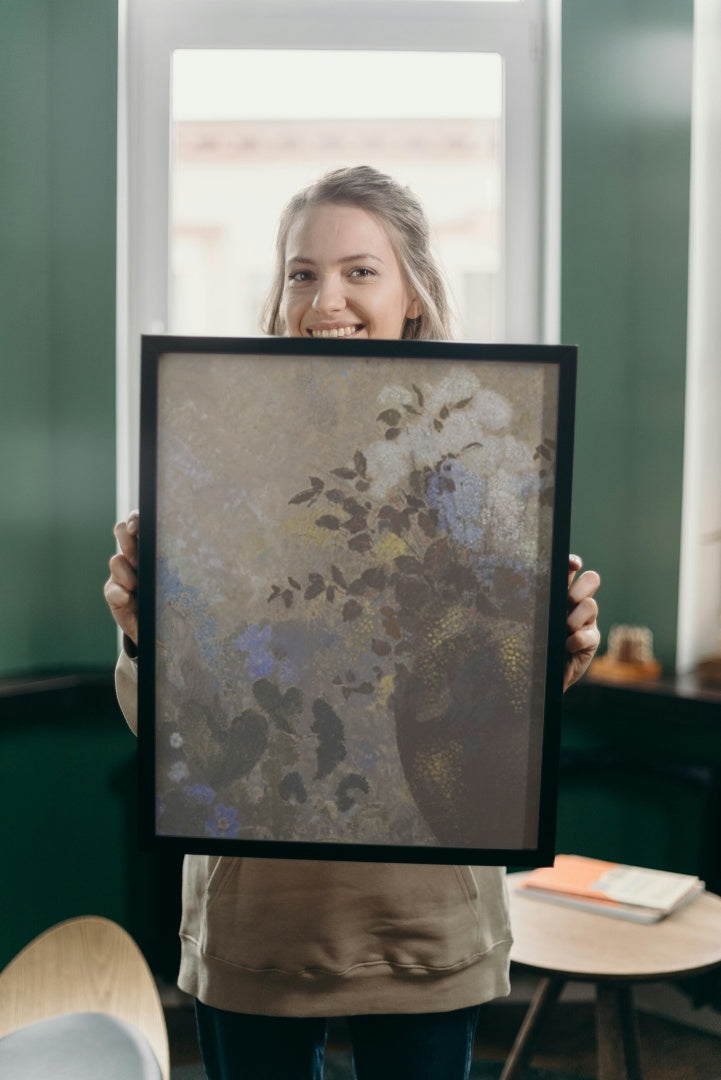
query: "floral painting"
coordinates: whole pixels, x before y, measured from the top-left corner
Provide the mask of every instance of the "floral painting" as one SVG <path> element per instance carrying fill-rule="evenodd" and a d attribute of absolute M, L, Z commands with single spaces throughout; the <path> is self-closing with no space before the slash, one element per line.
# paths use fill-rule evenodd
<path fill-rule="evenodd" d="M 524 850 L 536 846 L 555 488 L 558 372 L 554 364 L 345 355 L 293 355 L 172 353 L 159 361 L 157 397 L 154 653 L 156 828 L 159 835 L 209 840 Z"/>

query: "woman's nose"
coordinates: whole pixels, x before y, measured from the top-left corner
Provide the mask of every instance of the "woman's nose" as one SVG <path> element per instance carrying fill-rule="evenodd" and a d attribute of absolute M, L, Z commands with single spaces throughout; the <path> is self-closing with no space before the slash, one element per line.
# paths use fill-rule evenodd
<path fill-rule="evenodd" d="M 313 304 L 314 309 L 320 313 L 330 313 L 340 311 L 345 305 L 345 298 L 341 280 L 335 275 L 327 275 L 319 278 Z"/>

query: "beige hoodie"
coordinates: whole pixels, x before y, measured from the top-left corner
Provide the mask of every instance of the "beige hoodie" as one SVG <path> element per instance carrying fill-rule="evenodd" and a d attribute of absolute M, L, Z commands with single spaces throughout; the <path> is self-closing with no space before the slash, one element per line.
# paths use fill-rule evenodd
<path fill-rule="evenodd" d="M 508 969 L 511 940 L 504 869 L 489 867 L 289 860 L 188 855 L 184 859 L 179 987 L 207 1004 L 226 1010 L 281 1016 L 325 1016 L 446 1011 L 481 1003 L 509 993 Z M 130 727 L 137 730 L 137 665 L 124 652 L 117 663 L 116 685 L 119 702 Z"/>

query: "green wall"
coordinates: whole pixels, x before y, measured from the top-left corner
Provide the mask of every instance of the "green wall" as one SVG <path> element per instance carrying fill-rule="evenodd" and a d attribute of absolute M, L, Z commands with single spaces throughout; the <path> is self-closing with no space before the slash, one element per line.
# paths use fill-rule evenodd
<path fill-rule="evenodd" d="M 672 669 L 675 656 L 683 446 L 690 147 L 692 0 L 568 0 L 563 6 L 562 341 L 579 344 L 579 373 L 572 544 L 602 576 L 601 627 L 605 633 L 614 622 L 650 625 L 659 659 Z"/>
<path fill-rule="evenodd" d="M 113 545 L 114 496 L 115 221 L 117 0 L 0 0 L 0 370 L 0 563 L 1 567 L 0 675 L 63 666 L 78 668 L 110 665 L 115 651 L 115 635 L 102 598 L 102 586 Z"/>

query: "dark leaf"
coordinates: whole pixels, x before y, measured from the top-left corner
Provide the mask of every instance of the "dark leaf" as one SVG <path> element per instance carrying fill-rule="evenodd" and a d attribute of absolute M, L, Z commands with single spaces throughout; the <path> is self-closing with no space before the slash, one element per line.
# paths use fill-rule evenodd
<path fill-rule="evenodd" d="M 289 501 L 289 505 L 298 504 L 305 502 L 307 502 L 315 497 L 318 493 L 317 489 L 312 488 L 304 490 L 292 497 Z"/>
<path fill-rule="evenodd" d="M 332 475 L 334 475 L 344 479 L 354 479 L 357 477 L 357 473 L 353 470 L 347 467 L 341 467 L 331 470 Z"/>
<path fill-rule="evenodd" d="M 366 492 L 370 487 L 370 482 L 363 480 L 358 480 L 355 485 L 356 490 L 360 492 Z"/>
<path fill-rule="evenodd" d="M 352 517 L 342 523 L 342 527 L 352 534 L 357 534 L 367 529 L 368 525 L 367 518 L 364 512 L 360 514 Z"/>
<path fill-rule="evenodd" d="M 312 707 L 314 722 L 311 726 L 311 730 L 318 735 L 317 759 L 318 767 L 315 778 L 320 779 L 329 774 L 346 755 L 343 724 L 340 718 L 331 707 L 320 697 L 314 701 Z"/>
<path fill-rule="evenodd" d="M 343 621 L 351 622 L 363 614 L 363 609 L 359 603 L 354 599 L 350 599 L 343 605 L 342 614 Z"/>
<path fill-rule="evenodd" d="M 396 427 L 392 427 L 387 429 L 385 433 L 385 438 L 388 440 L 393 440 L 397 438 L 400 433 L 400 429 Z"/>
<path fill-rule="evenodd" d="M 268 598 L 268 602 L 270 602 L 276 598 L 281 594 L 281 590 L 278 585 L 273 585 L 271 593 Z"/>
<path fill-rule="evenodd" d="M 406 493 L 405 497 L 408 505 L 414 509 L 424 509 L 426 505 L 425 501 L 422 499 L 413 495 Z"/>
<path fill-rule="evenodd" d="M 384 629 L 388 636 L 396 640 L 402 638 L 402 631 L 397 617 L 397 613 L 391 608 L 382 608 L 381 612 L 383 616 L 383 623 Z"/>
<path fill-rule="evenodd" d="M 438 432 L 440 432 L 443 428 L 443 424 L 437 419 L 435 419 L 433 423 L 434 429 Z"/>
<path fill-rule="evenodd" d="M 420 512 L 417 519 L 420 528 L 429 539 L 433 539 L 437 533 L 437 512 L 433 511 L 428 514 L 424 512 Z"/>
<path fill-rule="evenodd" d="M 392 650 L 390 644 L 383 640 L 374 638 L 371 642 L 371 648 L 374 653 L 379 656 L 384 656 L 389 655 Z"/>
<path fill-rule="evenodd" d="M 430 594 L 429 587 L 423 578 L 399 577 L 395 583 L 395 594 L 399 607 L 415 614 L 420 610 L 429 598 Z"/>
<path fill-rule="evenodd" d="M 357 450 L 354 455 L 354 466 L 357 473 L 360 477 L 365 477 L 367 469 L 367 462 L 365 457 L 361 451 Z"/>
<path fill-rule="evenodd" d="M 360 533 L 350 538 L 348 542 L 348 549 L 361 553 L 371 550 L 373 546 L 373 542 L 369 533 Z"/>
<path fill-rule="evenodd" d="M 548 460 L 551 460 L 551 455 L 547 447 L 542 444 L 536 447 L 536 453 Z"/>
<path fill-rule="evenodd" d="M 323 593 L 325 589 L 325 584 L 321 581 L 315 581 L 307 587 L 304 593 L 304 598 L 307 600 L 311 600 Z"/>
<path fill-rule="evenodd" d="M 303 705 L 303 696 L 301 690 L 296 687 L 291 687 L 283 694 L 281 705 L 284 712 L 290 715 L 297 715 L 302 711 Z"/>
<path fill-rule="evenodd" d="M 292 606 L 294 595 L 292 590 L 287 589 L 282 592 L 282 597 L 284 604 L 286 608 L 290 608 Z"/>
<path fill-rule="evenodd" d="M 481 448 L 483 444 L 479 442 L 475 441 L 467 444 L 463 447 L 461 452 L 471 448 Z"/>
<path fill-rule="evenodd" d="M 349 584 L 347 591 L 353 596 L 357 596 L 363 593 L 365 588 L 363 583 L 359 577 L 353 581 Z"/>
<path fill-rule="evenodd" d="M 462 399 L 457 402 L 452 406 L 453 410 L 458 410 L 466 408 L 470 404 L 473 399 L 472 396 Z"/>
<path fill-rule="evenodd" d="M 441 476 L 439 479 L 439 491 L 454 492 L 456 489 L 455 481 L 451 477 Z"/>
<path fill-rule="evenodd" d="M 411 556 L 401 555 L 394 558 L 394 563 L 401 573 L 415 575 L 422 573 L 423 569 L 422 565 L 417 558 Z"/>
<path fill-rule="evenodd" d="M 445 420 L 449 416 L 450 412 L 449 407 L 444 405 L 441 409 L 438 415 L 441 420 Z"/>
<path fill-rule="evenodd" d="M 340 526 L 341 523 L 339 519 L 333 515 L 322 515 L 321 517 L 315 520 L 315 524 L 320 527 L 332 530 L 337 530 Z"/>
<path fill-rule="evenodd" d="M 404 408 L 407 413 L 418 416 L 423 415 L 420 411 L 413 406 L 409 404 L 404 404 Z"/>
<path fill-rule="evenodd" d="M 329 602 L 333 602 L 335 598 L 336 591 L 334 586 L 328 586 L 326 589 L 326 600 Z"/>
<path fill-rule="evenodd" d="M 310 476 L 309 479 L 312 486 L 316 491 L 321 492 L 324 487 L 324 483 L 322 479 L 318 477 Z"/>
<path fill-rule="evenodd" d="M 355 688 L 355 692 L 361 694 L 372 694 L 374 691 L 374 687 L 369 681 L 365 681 Z"/>
<path fill-rule="evenodd" d="M 331 575 L 334 582 L 342 588 L 347 589 L 347 582 L 341 570 L 335 565 L 331 565 Z"/>
<path fill-rule="evenodd" d="M 268 722 L 265 717 L 251 709 L 246 709 L 240 716 L 236 716 L 231 722 L 232 739 L 227 757 L 226 765 L 235 778 L 245 777 L 259 761 L 266 750 L 268 739 Z"/>
<path fill-rule="evenodd" d="M 343 509 L 350 515 L 363 514 L 365 509 L 354 497 L 350 496 L 345 499 L 343 503 Z"/>
<path fill-rule="evenodd" d="M 365 778 L 360 774 L 350 773 L 338 785 L 336 791 L 335 801 L 338 808 L 341 812 L 345 812 L 351 809 L 355 805 L 357 800 L 353 797 L 353 793 L 359 793 L 368 794 L 369 790 L 369 785 Z"/>
<path fill-rule="evenodd" d="M 272 713 L 281 706 L 282 700 L 280 692 L 275 684 L 267 678 L 262 678 L 255 681 L 252 685 L 252 691 L 256 700 L 261 707 L 268 712 Z"/>
<path fill-rule="evenodd" d="M 426 551 L 423 560 L 424 569 L 432 574 L 434 577 L 439 578 L 446 572 L 452 561 L 452 553 L 450 545 L 446 538 L 442 538 L 434 542 Z"/>
<path fill-rule="evenodd" d="M 320 582 L 321 584 L 325 581 L 322 575 L 316 572 L 309 572 L 308 576 L 309 582 L 314 583 Z"/>
<path fill-rule="evenodd" d="M 386 584 L 386 576 L 382 567 L 364 569 L 360 579 L 365 585 L 378 590 L 384 589 Z"/>
<path fill-rule="evenodd" d="M 394 409 L 388 409 L 379 414 L 377 420 L 389 426 L 394 427 L 398 424 L 401 418 L 401 413 Z"/>
<path fill-rule="evenodd" d="M 424 405 L 424 398 L 422 392 L 416 384 L 412 384 L 412 388 L 416 395 L 419 404 L 422 408 Z"/>
<path fill-rule="evenodd" d="M 287 802 L 293 800 L 299 803 L 303 803 L 307 801 L 307 792 L 301 776 L 299 772 L 294 771 L 285 775 L 278 786 L 278 792 L 282 799 Z"/>
<path fill-rule="evenodd" d="M 340 504 L 346 499 L 346 493 L 339 489 L 331 489 L 325 492 L 325 496 L 331 503 Z"/>
<path fill-rule="evenodd" d="M 345 700 L 349 699 L 352 693 L 352 689 L 347 686 L 344 686 L 341 691 L 343 696 Z"/>
<path fill-rule="evenodd" d="M 300 591 L 301 585 L 296 580 L 289 576 L 288 579 L 289 584 L 295 589 Z"/>

